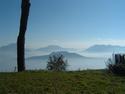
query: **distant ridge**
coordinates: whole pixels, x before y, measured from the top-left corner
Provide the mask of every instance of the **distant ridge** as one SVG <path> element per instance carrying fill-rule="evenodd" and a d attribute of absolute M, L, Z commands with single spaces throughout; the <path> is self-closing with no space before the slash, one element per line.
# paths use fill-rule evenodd
<path fill-rule="evenodd" d="M 0 51 L 12 51 L 16 50 L 16 43 L 13 43 L 3 46 L 0 47 Z"/>
<path fill-rule="evenodd" d="M 0 47 L 0 51 L 4 51 L 2 52 L 7 51 L 5 52 L 9 51 L 7 52 L 12 52 L 17 50 L 17 46 L 16 43 L 10 43 L 10 44 L 3 46 Z M 27 48 L 24 50 L 29 51 L 31 50 Z"/>
<path fill-rule="evenodd" d="M 47 55 L 37 56 L 33 56 L 26 59 L 48 59 L 50 57 L 48 56 L 58 55 L 62 55 L 66 58 L 68 59 L 71 58 L 88 58 L 81 55 L 74 53 L 72 53 L 64 51 L 59 51 L 57 52 L 52 52 L 51 54 Z"/>
<path fill-rule="evenodd" d="M 50 45 L 48 46 L 34 50 L 35 49 L 31 49 L 25 48 L 26 51 L 38 51 L 45 52 L 49 52 L 52 53 L 50 52 L 63 51 L 76 51 L 76 49 L 70 48 L 65 48 L 55 45 Z M 17 47 L 16 43 L 10 43 L 10 44 L 3 46 L 0 47 L 0 51 L 7 51 L 5 52 L 10 51 L 16 51 L 17 48 L 16 45 Z"/>
<path fill-rule="evenodd" d="M 51 52 L 62 51 L 75 51 L 77 49 L 69 48 L 64 48 L 57 45 L 49 45 L 49 46 L 37 49 L 37 51 L 47 52 Z"/>
<path fill-rule="evenodd" d="M 125 52 L 125 47 L 120 46 L 116 45 L 94 45 L 90 47 L 85 50 L 85 52 L 113 52 L 111 53 L 116 52 Z"/>

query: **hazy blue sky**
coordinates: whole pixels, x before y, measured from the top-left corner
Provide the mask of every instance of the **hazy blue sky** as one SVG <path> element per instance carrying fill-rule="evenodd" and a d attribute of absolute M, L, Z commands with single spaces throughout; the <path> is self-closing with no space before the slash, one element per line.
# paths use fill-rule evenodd
<path fill-rule="evenodd" d="M 31 7 L 29 20 L 28 25 L 28 29 L 26 35 L 26 44 L 30 47 L 40 47 L 53 44 L 59 45 L 64 47 L 79 48 L 83 48 L 90 45 L 97 44 L 102 44 L 125 45 L 125 0 L 31 0 Z M 21 0 L 0 0 L 0 46 L 3 45 L 16 42 L 16 40 L 19 30 L 18 32 L 20 17 L 20 10 Z"/>

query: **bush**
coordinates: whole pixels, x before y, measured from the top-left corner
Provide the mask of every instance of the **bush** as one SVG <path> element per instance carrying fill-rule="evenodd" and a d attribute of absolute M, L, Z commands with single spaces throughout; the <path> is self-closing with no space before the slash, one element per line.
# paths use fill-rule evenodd
<path fill-rule="evenodd" d="M 121 63 L 121 59 L 117 60 L 116 57 L 117 55 L 113 58 L 108 59 L 107 63 L 107 67 L 109 72 L 112 73 L 119 75 L 125 75 L 125 63 L 123 59 Z"/>
<path fill-rule="evenodd" d="M 67 60 L 64 60 L 64 56 L 62 55 L 52 55 L 54 56 L 50 56 L 48 61 L 47 68 L 48 70 L 57 71 L 65 71 L 67 66 Z"/>

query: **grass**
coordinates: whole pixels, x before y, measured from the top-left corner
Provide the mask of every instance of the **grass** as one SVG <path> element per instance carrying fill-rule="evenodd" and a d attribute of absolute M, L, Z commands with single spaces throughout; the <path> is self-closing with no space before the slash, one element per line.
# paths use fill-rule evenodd
<path fill-rule="evenodd" d="M 0 94 L 125 94 L 125 77 L 122 76 L 122 77 L 106 73 L 107 72 L 101 71 L 90 71 L 72 72 L 52 72 L 42 71 L 40 72 L 30 72 L 12 73 L 0 73 Z"/>

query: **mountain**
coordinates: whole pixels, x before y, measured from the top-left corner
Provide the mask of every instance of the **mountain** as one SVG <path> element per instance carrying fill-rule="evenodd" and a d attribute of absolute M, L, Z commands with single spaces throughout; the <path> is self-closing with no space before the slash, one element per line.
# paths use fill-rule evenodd
<path fill-rule="evenodd" d="M 49 46 L 37 49 L 37 51 L 47 52 L 51 52 L 62 51 L 75 51 L 77 49 L 69 48 L 65 48 L 55 45 L 49 45 Z"/>
<path fill-rule="evenodd" d="M 0 47 L 0 51 L 7 51 L 5 52 L 10 51 L 15 51 L 16 49 L 16 44 L 14 43 L 10 43 L 12 44 L 9 44 L 5 46 Z"/>
<path fill-rule="evenodd" d="M 3 52 L 5 51 L 8 52 L 12 52 L 16 51 L 17 47 L 16 43 L 13 43 L 3 46 L 0 47 L 0 51 L 4 51 Z M 24 50 L 29 51 L 31 50 L 27 48 Z"/>
<path fill-rule="evenodd" d="M 67 58 L 85 58 L 85 57 L 76 53 L 71 53 L 66 51 L 62 51 L 60 52 L 52 52 L 50 55 L 50 56 L 55 55 L 62 55 L 66 57 Z"/>
<path fill-rule="evenodd" d="M 16 48 L 16 44 L 14 43 L 13 43 L 3 46 L 0 47 L 0 60 L 3 60 L 4 61 L 11 58 L 16 58 L 16 52 L 17 54 Z"/>
<path fill-rule="evenodd" d="M 26 53 L 27 52 L 31 52 L 31 51 L 35 53 L 43 53 L 41 52 L 45 53 L 43 52 L 49 52 L 49 53 L 53 52 L 62 51 L 74 51 L 77 49 L 69 48 L 65 48 L 55 45 L 49 45 L 49 46 L 37 49 L 36 50 L 32 49 L 25 48 Z M 16 48 L 17 50 L 16 43 L 12 43 L 4 46 L 2 46 L 0 48 L 0 53 L 8 53 L 13 52 L 11 53 L 16 53 Z"/>
<path fill-rule="evenodd" d="M 74 53 L 72 53 L 64 51 L 59 51 L 57 52 L 52 52 L 51 54 L 47 55 L 38 56 L 34 56 L 27 58 L 28 60 L 39 59 L 48 59 L 50 57 L 48 56 L 58 55 L 62 55 L 66 58 L 69 59 L 74 58 L 72 59 L 79 58 L 88 58 L 81 55 Z"/>
<path fill-rule="evenodd" d="M 117 52 L 125 52 L 125 47 L 114 45 L 94 45 L 85 50 L 85 52 L 112 52 L 110 53 Z"/>
<path fill-rule="evenodd" d="M 2 58 L 3 56 L 5 60 L 6 57 L 6 59 L 14 57 L 12 58 L 16 58 L 17 56 L 17 47 L 16 43 L 12 43 L 4 46 L 2 46 L 0 48 L 0 57 L 1 61 L 3 58 Z M 25 50 L 26 52 L 26 57 L 28 53 L 29 55 L 31 51 L 29 51 L 31 50 L 26 48 Z"/>

